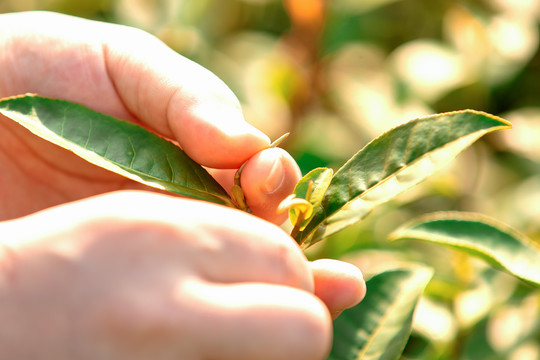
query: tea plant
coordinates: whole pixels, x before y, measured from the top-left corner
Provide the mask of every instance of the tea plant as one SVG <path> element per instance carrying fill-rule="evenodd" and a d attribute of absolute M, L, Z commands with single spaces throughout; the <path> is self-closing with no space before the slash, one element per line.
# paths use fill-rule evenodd
<path fill-rule="evenodd" d="M 498 117 L 477 111 L 464 110 L 415 119 L 392 129 L 370 142 L 335 172 L 329 168 L 317 168 L 306 174 L 298 183 L 293 193 L 281 203 L 280 209 L 288 210 L 292 227 L 291 236 L 305 249 L 364 219 L 374 208 L 394 198 L 402 192 L 421 182 L 441 168 L 485 134 L 511 127 L 510 123 Z M 240 185 L 241 169 L 237 172 L 235 184 L 231 190 L 232 196 L 215 181 L 206 170 L 192 160 L 177 146 L 137 125 L 95 112 L 81 105 L 34 95 L 24 95 L 0 100 L 0 113 L 12 119 L 42 138 L 73 152 L 91 163 L 152 187 L 223 205 L 247 210 Z M 334 344 L 328 359 L 337 360 L 360 359 L 398 359 L 409 338 L 416 305 L 434 272 L 426 265 L 412 264 L 377 274 L 367 281 L 368 295 L 359 305 L 344 312 L 334 323 Z M 390 240 L 421 240 L 461 250 L 485 260 L 497 269 L 505 271 L 533 287 L 540 287 L 540 249 L 523 235 L 499 222 L 479 214 L 456 212 L 443 212 L 425 215 L 405 224 L 391 234 Z"/>

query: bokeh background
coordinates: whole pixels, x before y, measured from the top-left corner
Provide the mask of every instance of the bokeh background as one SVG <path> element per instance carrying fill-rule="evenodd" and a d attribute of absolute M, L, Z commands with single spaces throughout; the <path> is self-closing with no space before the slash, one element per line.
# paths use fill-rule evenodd
<path fill-rule="evenodd" d="M 540 238 L 540 63 L 539 40 L 540 0 L 180 0 L 0 0 L 0 12 L 50 10 L 98 20 L 135 26 L 154 34 L 178 52 L 212 70 L 230 86 L 242 102 L 246 119 L 275 139 L 287 131 L 292 133 L 284 146 L 297 160 L 304 173 L 318 166 L 338 167 L 374 137 L 403 122 L 427 114 L 470 108 L 502 116 L 513 123 L 513 129 L 483 138 L 437 175 L 378 209 L 360 224 L 312 248 L 308 254 L 311 258 L 326 257 L 345 259 L 358 265 L 368 277 L 382 268 L 402 262 L 423 262 L 435 268 L 436 273 L 417 309 L 412 337 L 403 355 L 404 359 L 487 359 L 540 360 L 540 294 L 533 289 L 469 256 L 432 245 L 411 242 L 389 243 L 386 236 L 406 220 L 431 211 L 458 210 L 480 212 L 498 219 L 526 234 L 538 245 Z"/>

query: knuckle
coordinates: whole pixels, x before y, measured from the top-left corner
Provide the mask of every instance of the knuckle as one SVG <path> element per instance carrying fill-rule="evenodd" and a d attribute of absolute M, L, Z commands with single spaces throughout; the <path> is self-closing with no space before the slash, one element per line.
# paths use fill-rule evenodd
<path fill-rule="evenodd" d="M 104 340 L 117 344 L 134 344 L 151 346 L 166 343 L 172 338 L 177 338 L 176 334 L 184 331 L 182 328 L 182 322 L 175 317 L 171 315 L 170 306 L 159 301 L 150 301 L 147 299 L 141 299 L 137 300 L 132 297 L 120 296 L 101 304 L 95 314 L 93 326 L 98 334 L 102 336 Z"/>
<path fill-rule="evenodd" d="M 272 249 L 269 257 L 273 271 L 279 283 L 281 283 L 301 288 L 306 288 L 306 277 L 308 277 L 307 267 L 303 266 L 305 261 L 291 245 L 283 242 L 278 242 Z M 309 287 L 305 290 L 310 290 Z"/>
<path fill-rule="evenodd" d="M 286 235 L 281 229 L 277 229 L 275 236 L 270 237 L 272 240 L 269 252 L 270 252 L 269 260 L 274 273 L 277 277 L 280 283 L 299 288 L 312 292 L 314 287 L 313 281 L 313 277 L 309 268 L 307 260 L 305 256 L 294 240 Z"/>

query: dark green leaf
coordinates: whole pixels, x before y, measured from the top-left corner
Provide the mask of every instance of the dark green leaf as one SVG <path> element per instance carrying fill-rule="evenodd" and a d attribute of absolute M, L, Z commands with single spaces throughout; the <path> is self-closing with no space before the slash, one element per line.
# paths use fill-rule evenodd
<path fill-rule="evenodd" d="M 410 268 L 387 271 L 379 274 L 367 281 L 367 294 L 364 300 L 358 305 L 343 312 L 334 322 L 334 342 L 328 360 L 391 360 L 398 359 L 403 351 L 411 332 L 414 310 L 421 295 L 432 276 L 432 270 L 422 266 L 411 266 Z"/>
<path fill-rule="evenodd" d="M 233 206 L 227 193 L 210 175 L 205 169 L 191 159 L 180 149 L 172 143 L 137 125 L 96 112 L 81 105 L 61 100 L 45 98 L 33 95 L 24 95 L 0 100 L 0 113 L 25 127 L 35 134 L 53 143 L 69 150 L 86 160 L 96 165 L 147 185 L 179 194 L 226 205 Z"/>
<path fill-rule="evenodd" d="M 414 120 L 390 130 L 370 143 L 356 154 L 341 168 L 335 174 L 320 206 L 316 210 L 312 220 L 303 231 L 297 235 L 296 240 L 307 247 L 364 218 L 377 206 L 393 198 L 403 191 L 419 183 L 434 173 L 482 136 L 489 132 L 512 127 L 507 121 L 485 113 L 469 110 L 440 114 Z"/>
<path fill-rule="evenodd" d="M 446 212 L 425 215 L 405 225 L 391 234 L 391 240 L 401 240 L 405 239 L 420 240 L 444 245 L 470 253 L 487 261 L 498 269 L 503 270 L 535 286 L 540 286 L 540 247 L 522 234 L 497 221 L 483 215 L 459 212 Z"/>

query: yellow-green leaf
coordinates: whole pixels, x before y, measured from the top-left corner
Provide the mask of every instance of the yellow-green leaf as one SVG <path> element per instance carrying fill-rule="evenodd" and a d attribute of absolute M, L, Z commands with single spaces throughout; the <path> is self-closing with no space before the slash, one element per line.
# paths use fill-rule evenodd
<path fill-rule="evenodd" d="M 321 202 L 331 181 L 333 173 L 333 170 L 328 168 L 317 168 L 312 170 L 300 179 L 296 186 L 295 185 L 294 193 L 296 197 L 306 199 L 315 206 L 318 206 Z"/>
<path fill-rule="evenodd" d="M 319 207 L 332 178 L 333 170 L 328 168 L 316 168 L 311 171 L 300 179 L 293 192 L 296 198 L 305 199 L 311 206 L 308 212 L 303 212 L 303 219 L 302 223 L 299 227 L 300 230 L 303 230 L 311 220 L 311 217 L 313 213 L 313 208 Z M 289 214 L 290 220 L 293 225 L 295 225 L 299 216 L 299 212 L 297 208 L 293 207 L 290 207 Z"/>

